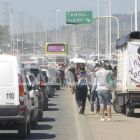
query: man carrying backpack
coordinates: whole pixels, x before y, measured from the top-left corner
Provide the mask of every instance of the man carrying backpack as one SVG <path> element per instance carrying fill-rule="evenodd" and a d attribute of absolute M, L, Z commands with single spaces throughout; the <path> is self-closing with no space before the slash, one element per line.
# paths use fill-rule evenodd
<path fill-rule="evenodd" d="M 79 77 L 77 86 L 78 90 L 77 103 L 78 103 L 79 111 L 80 114 L 84 114 L 86 102 L 87 92 L 88 94 L 88 89 L 87 76 L 85 71 L 81 71 Z"/>

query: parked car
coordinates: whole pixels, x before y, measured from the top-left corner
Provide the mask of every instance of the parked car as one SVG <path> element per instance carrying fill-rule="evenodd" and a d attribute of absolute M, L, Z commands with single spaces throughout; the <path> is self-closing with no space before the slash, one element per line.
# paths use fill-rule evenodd
<path fill-rule="evenodd" d="M 41 70 L 38 66 L 33 64 L 34 65 L 30 64 L 31 65 L 28 64 L 26 65 L 24 65 L 24 69 L 29 72 L 33 73 L 38 82 L 39 85 L 41 90 L 43 93 L 43 107 L 44 111 L 48 109 L 48 94 L 46 90 L 46 82 L 44 78 L 44 76 Z"/>
<path fill-rule="evenodd" d="M 36 76 L 35 78 L 34 74 L 31 73 L 32 75 L 32 77 L 30 79 L 33 84 L 32 87 L 36 92 L 36 94 L 38 98 L 38 104 L 39 108 L 38 115 L 38 121 L 42 121 L 43 117 L 43 109 L 44 111 L 43 106 L 44 99 L 43 95 L 44 97 L 43 92 L 40 87 L 40 83 L 37 78 L 36 80 Z"/>
<path fill-rule="evenodd" d="M 0 72 L 0 94 L 0 125 L 1 129 L 7 128 L 10 129 L 16 129 L 18 130 L 18 134 L 21 138 L 25 138 L 26 136 L 30 134 L 30 120 L 31 108 L 31 104 L 29 96 L 29 90 L 28 90 L 25 78 L 25 74 L 21 65 L 20 60 L 17 56 L 7 55 L 0 55 L 0 67 L 1 65 Z"/>
<path fill-rule="evenodd" d="M 61 81 L 60 80 L 59 73 L 55 68 L 49 67 L 47 69 L 48 73 L 48 77 L 51 82 L 53 86 L 54 87 L 58 90 L 60 90 Z"/>
<path fill-rule="evenodd" d="M 34 75 L 31 73 L 25 73 L 26 77 L 26 81 L 28 89 L 29 89 L 29 93 L 31 102 L 31 119 L 30 117 L 31 121 L 31 126 L 32 128 L 36 128 L 38 125 L 38 119 L 39 107 L 38 94 L 38 90 L 36 90 L 36 81 L 35 83 L 36 79 L 35 80 Z"/>
<path fill-rule="evenodd" d="M 55 93 L 55 87 L 53 81 L 53 77 L 51 77 L 51 75 L 48 69 L 41 69 L 44 75 L 45 79 L 47 83 L 46 89 L 48 93 L 49 98 L 50 97 L 53 97 Z"/>

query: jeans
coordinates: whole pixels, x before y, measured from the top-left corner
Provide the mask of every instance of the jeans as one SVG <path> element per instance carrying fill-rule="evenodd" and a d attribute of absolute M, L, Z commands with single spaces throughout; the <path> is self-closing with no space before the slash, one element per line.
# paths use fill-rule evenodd
<path fill-rule="evenodd" d="M 85 110 L 86 100 L 88 89 L 86 88 L 79 88 L 77 85 L 76 90 L 76 100 L 78 107 L 81 107 L 81 113 L 84 113 Z"/>
<path fill-rule="evenodd" d="M 99 112 L 100 106 L 98 95 L 97 91 L 93 91 L 92 93 L 91 91 L 90 101 L 91 107 L 91 111 L 94 112 L 94 103 L 96 100 L 96 112 Z"/>

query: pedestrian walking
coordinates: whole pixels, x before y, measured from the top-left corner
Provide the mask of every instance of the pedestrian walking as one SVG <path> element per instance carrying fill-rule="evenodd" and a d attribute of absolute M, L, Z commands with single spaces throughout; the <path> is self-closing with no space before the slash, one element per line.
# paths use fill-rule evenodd
<path fill-rule="evenodd" d="M 111 118 L 111 100 L 112 96 L 111 94 L 109 85 L 110 83 L 109 78 L 110 80 L 112 76 L 112 72 L 110 70 L 106 70 L 104 65 L 102 62 L 100 65 L 100 69 L 95 73 L 96 79 L 95 85 L 97 86 L 97 90 L 99 99 L 100 106 L 101 120 L 102 121 L 106 120 L 105 119 L 105 109 L 107 109 L 108 120 L 112 119 Z"/>
<path fill-rule="evenodd" d="M 97 89 L 97 86 L 96 81 L 95 72 L 99 70 L 99 64 L 96 64 L 96 65 L 93 72 L 91 74 L 91 87 L 90 100 L 91 110 L 91 114 L 93 114 L 96 109 L 96 114 L 100 114 L 99 113 L 100 106 L 99 101 Z M 94 110 L 94 103 L 96 103 L 96 107 Z"/>
<path fill-rule="evenodd" d="M 64 65 L 59 66 L 59 69 L 58 69 L 61 83 L 61 86 L 64 86 L 65 74 L 65 69 Z"/>
<path fill-rule="evenodd" d="M 77 77 L 75 71 L 75 67 L 74 66 L 70 66 L 69 68 L 68 66 L 68 69 L 66 73 L 66 77 L 68 85 L 69 88 L 72 94 L 75 92 L 76 85 L 77 79 Z"/>
<path fill-rule="evenodd" d="M 88 83 L 87 78 L 86 71 L 81 71 L 78 79 L 76 95 L 76 100 L 79 108 L 79 112 L 80 114 L 84 114 L 85 111 L 86 99 L 88 91 Z"/>

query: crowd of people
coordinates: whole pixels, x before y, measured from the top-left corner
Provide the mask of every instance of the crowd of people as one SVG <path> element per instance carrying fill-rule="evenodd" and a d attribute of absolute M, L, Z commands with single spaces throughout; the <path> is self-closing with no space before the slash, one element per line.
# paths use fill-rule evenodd
<path fill-rule="evenodd" d="M 84 114 L 85 110 L 86 102 L 88 96 L 88 100 L 89 99 L 91 107 L 91 112 L 93 115 L 95 111 L 96 114 L 100 114 L 101 118 L 101 121 L 105 121 L 105 119 L 106 113 L 108 117 L 107 118 L 108 121 L 111 120 L 111 104 L 112 94 L 112 90 L 114 90 L 116 86 L 115 81 L 116 83 L 116 77 L 117 69 L 115 66 L 113 69 L 111 65 L 106 65 L 106 63 L 104 62 L 99 62 L 101 63 L 97 63 L 94 67 L 93 66 L 90 70 L 85 67 L 87 66 L 83 63 L 79 64 L 70 63 L 72 64 L 66 68 L 65 69 L 64 75 L 62 81 L 65 81 L 65 83 L 69 88 L 72 94 L 75 94 L 75 98 L 79 109 L 79 113 L 82 114 Z"/>

